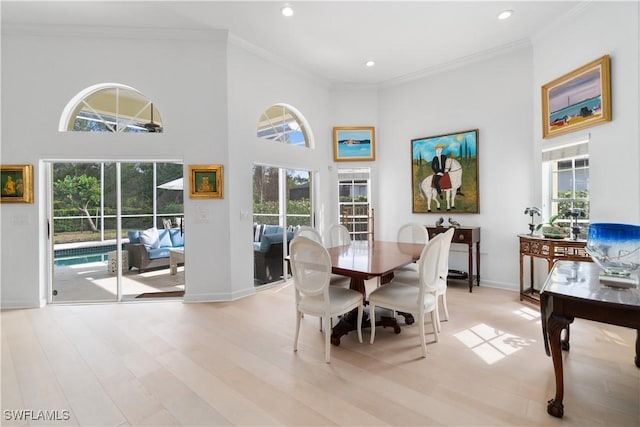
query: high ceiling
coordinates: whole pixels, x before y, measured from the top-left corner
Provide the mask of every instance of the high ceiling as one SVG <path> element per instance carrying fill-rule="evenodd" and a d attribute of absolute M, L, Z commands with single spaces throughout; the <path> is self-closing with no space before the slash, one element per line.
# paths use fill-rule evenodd
<path fill-rule="evenodd" d="M 66 1 L 21 1 L 2 0 L 2 25 L 28 25 L 97 26 L 166 29 L 228 29 L 232 37 L 245 45 L 286 65 L 304 71 L 332 84 L 383 84 L 442 69 L 458 62 L 526 44 L 555 20 L 569 13 L 583 2 L 572 1 L 391 1 L 289 1 L 295 12 L 292 17 L 283 17 L 280 10 L 287 1 Z M 506 9 L 515 11 L 511 18 L 501 21 L 497 19 L 498 12 Z M 364 65 L 371 58 L 377 65 L 369 68 Z"/>

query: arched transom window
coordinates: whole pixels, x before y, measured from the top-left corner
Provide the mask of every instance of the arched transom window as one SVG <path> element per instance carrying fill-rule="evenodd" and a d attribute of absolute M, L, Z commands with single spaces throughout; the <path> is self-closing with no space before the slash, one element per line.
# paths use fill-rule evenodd
<path fill-rule="evenodd" d="M 88 88 L 80 92 L 67 104 L 60 120 L 59 131 L 116 132 L 158 133 L 163 131 L 162 120 L 161 116 L 154 104 L 136 89 L 128 86 L 117 84 L 100 84 Z"/>
<path fill-rule="evenodd" d="M 262 113 L 258 122 L 257 129 L 257 137 L 280 142 L 287 144 L 307 147 L 311 147 L 308 129 L 302 116 L 291 107 L 283 104 L 277 104 L 270 107 Z"/>

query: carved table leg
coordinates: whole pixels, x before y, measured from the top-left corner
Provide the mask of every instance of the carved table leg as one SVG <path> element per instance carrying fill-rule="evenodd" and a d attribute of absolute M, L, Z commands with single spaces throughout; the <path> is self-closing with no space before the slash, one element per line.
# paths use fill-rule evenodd
<path fill-rule="evenodd" d="M 547 412 L 554 417 L 562 418 L 564 413 L 563 402 L 564 389 L 563 382 L 563 372 L 561 340 L 561 335 L 563 330 L 567 330 L 569 325 L 573 319 L 551 314 L 547 323 L 547 330 L 554 369 L 556 386 L 556 393 L 554 398 L 548 401 Z"/>

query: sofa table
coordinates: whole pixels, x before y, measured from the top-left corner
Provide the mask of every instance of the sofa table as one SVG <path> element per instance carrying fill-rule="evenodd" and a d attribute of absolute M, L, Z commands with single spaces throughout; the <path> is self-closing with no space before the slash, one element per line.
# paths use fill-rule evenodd
<path fill-rule="evenodd" d="M 520 257 L 519 255 L 520 271 L 520 302 L 524 299 L 530 302 L 539 303 L 539 292 L 534 286 L 534 258 L 539 258 L 546 259 L 548 264 L 548 273 L 556 262 L 560 260 L 573 261 L 591 261 L 591 257 L 585 250 L 586 240 L 558 239 L 546 238 L 542 236 L 525 234 L 519 234 L 519 239 Z M 524 256 L 530 257 L 530 268 L 529 286 L 526 290 L 524 287 Z"/>
<path fill-rule="evenodd" d="M 184 256 L 184 248 L 178 248 L 169 250 L 169 255 L 170 275 L 177 275 L 177 270 L 178 264 L 184 264 L 185 261 Z"/>
<path fill-rule="evenodd" d="M 466 244 L 468 247 L 468 278 L 469 292 L 472 292 L 474 279 L 473 268 L 473 246 L 476 245 L 476 267 L 475 274 L 477 287 L 480 283 L 480 227 L 460 227 L 455 229 L 455 232 L 452 239 L 452 243 L 459 244 Z M 450 227 L 436 227 L 426 226 L 430 239 L 436 235 L 446 232 Z"/>

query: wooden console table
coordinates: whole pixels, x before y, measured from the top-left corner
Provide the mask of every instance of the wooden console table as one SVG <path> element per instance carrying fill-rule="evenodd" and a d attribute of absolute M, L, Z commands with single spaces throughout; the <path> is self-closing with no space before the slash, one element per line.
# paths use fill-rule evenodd
<path fill-rule="evenodd" d="M 520 301 L 525 299 L 531 302 L 538 303 L 540 299 L 539 292 L 534 286 L 534 258 L 539 258 L 546 259 L 548 263 L 548 273 L 556 262 L 560 260 L 573 261 L 592 261 L 590 256 L 585 250 L 586 240 L 558 239 L 546 238 L 542 236 L 523 234 L 519 234 L 520 267 Z M 524 257 L 529 255 L 530 261 L 530 280 L 529 287 L 525 290 L 524 283 Z"/>
<path fill-rule="evenodd" d="M 452 239 L 452 243 L 456 243 L 468 245 L 468 276 L 469 292 L 472 292 L 474 279 L 473 268 L 473 246 L 476 245 L 476 282 L 478 287 L 480 283 L 480 227 L 462 227 L 456 228 Z M 437 235 L 447 231 L 449 227 L 436 227 L 426 226 L 430 239 Z"/>
<path fill-rule="evenodd" d="M 595 263 L 562 261 L 555 264 L 548 276 L 541 290 L 540 297 L 541 322 L 546 354 L 552 357 L 555 378 L 556 390 L 554 398 L 548 401 L 547 412 L 554 417 L 563 418 L 564 411 L 563 400 L 564 394 L 562 350 L 569 351 L 569 325 L 578 318 L 636 329 L 636 346 L 635 365 L 640 369 L 640 290 L 637 284 L 637 276 L 633 274 L 636 284 L 628 284 L 623 288 L 604 285 L 602 279 L 601 270 Z M 562 331 L 566 331 L 563 339 Z"/>

